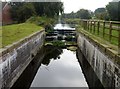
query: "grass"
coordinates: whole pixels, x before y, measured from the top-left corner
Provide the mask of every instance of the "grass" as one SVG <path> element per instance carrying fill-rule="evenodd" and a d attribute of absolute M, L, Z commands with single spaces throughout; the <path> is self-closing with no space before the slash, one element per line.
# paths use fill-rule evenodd
<path fill-rule="evenodd" d="M 107 28 L 105 28 L 104 33 L 105 33 L 103 38 L 103 27 L 100 27 L 99 30 L 99 35 L 98 32 L 97 27 L 95 27 L 95 34 L 93 31 L 93 26 L 90 32 L 90 29 L 89 32 L 96 36 L 98 36 L 105 40 L 111 43 L 111 44 L 118 45 L 118 38 L 114 38 L 117 37 L 119 37 L 119 35 L 118 31 L 114 29 L 112 30 L 112 34 L 111 35 L 116 37 L 111 37 L 111 42 L 110 42 L 109 37 L 108 33 L 109 35 L 109 29 Z M 88 31 L 88 30 L 87 29 L 87 31 Z"/>
<path fill-rule="evenodd" d="M 2 29 L 0 29 L 0 49 L 2 46 Z"/>
<path fill-rule="evenodd" d="M 41 17 L 37 16 L 39 17 L 36 16 L 34 16 L 30 18 L 25 22 L 29 23 L 33 23 L 41 26 L 45 26 L 47 24 L 51 24 L 55 23 L 55 19 L 51 18 Z"/>
<path fill-rule="evenodd" d="M 117 54 L 118 53 L 118 49 L 117 45 L 112 44 L 108 41 L 107 41 L 100 37 L 96 35 L 93 35 L 93 33 L 91 33 L 85 30 L 80 26 L 77 28 L 77 31 L 82 33 L 89 37 L 98 43 L 105 46 L 110 49 L 114 50 L 114 53 Z"/>
<path fill-rule="evenodd" d="M 0 39 L 2 39 L 2 45 L 0 45 L 0 47 L 4 48 L 4 47 L 13 43 L 20 40 L 21 39 L 27 36 L 29 36 L 29 35 L 42 29 L 42 27 L 32 23 L 21 23 L 23 24 L 19 24 L 7 25 L 2 27 L 2 30 L 0 30 L 0 33 L 2 33 L 2 36 L 0 36 Z"/>

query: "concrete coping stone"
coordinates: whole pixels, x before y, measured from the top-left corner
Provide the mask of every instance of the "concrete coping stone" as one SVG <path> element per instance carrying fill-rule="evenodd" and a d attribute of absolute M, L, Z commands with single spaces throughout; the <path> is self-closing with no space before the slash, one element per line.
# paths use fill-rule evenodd
<path fill-rule="evenodd" d="M 119 56 L 117 51 L 112 49 L 109 45 L 101 43 L 96 39 L 93 39 L 93 38 L 89 36 L 90 35 L 83 32 L 84 31 L 80 31 L 78 32 L 82 35 L 87 39 L 88 39 L 88 41 L 94 45 L 96 47 L 102 52 L 106 55 L 107 55 L 108 58 L 112 59 L 113 62 L 119 60 L 120 60 L 120 54 Z"/>
<path fill-rule="evenodd" d="M 24 38 L 19 40 L 20 41 L 14 42 L 14 43 L 9 45 L 5 47 L 0 49 L 0 57 L 11 51 L 13 51 L 13 49 L 15 49 L 27 41 L 33 38 L 39 34 L 45 31 L 44 30 L 44 29 L 41 30 L 36 32 Z"/>

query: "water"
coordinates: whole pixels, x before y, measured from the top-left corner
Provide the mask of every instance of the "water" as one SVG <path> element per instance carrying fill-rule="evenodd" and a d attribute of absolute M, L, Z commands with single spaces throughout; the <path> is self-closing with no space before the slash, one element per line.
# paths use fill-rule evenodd
<path fill-rule="evenodd" d="M 78 61 L 76 57 L 76 53 L 68 50 L 67 49 L 63 49 L 63 53 L 55 60 L 52 58 L 50 59 L 50 63 L 48 65 L 42 64 L 41 65 L 37 72 L 37 73 L 31 85 L 31 87 L 88 87 L 87 83 L 85 79 L 80 66 Z"/>
<path fill-rule="evenodd" d="M 79 49 L 76 50 L 78 51 L 71 51 L 66 49 L 62 49 L 57 47 L 51 46 L 46 46 L 42 48 L 37 55 L 29 65 L 17 81 L 12 88 L 12 89 L 16 89 L 16 87 L 22 87 L 26 89 L 28 89 L 31 87 L 86 87 L 85 89 L 88 87 L 90 89 L 96 89 L 93 87 L 101 87 L 102 85 L 91 67 Z M 104 88 L 99 88 L 102 89 Z"/>
<path fill-rule="evenodd" d="M 60 24 L 56 24 L 54 27 L 54 29 L 58 29 L 63 30 L 61 29 L 70 30 L 75 30 L 75 28 L 71 28 L 68 24 L 64 24 L 58 23 Z"/>

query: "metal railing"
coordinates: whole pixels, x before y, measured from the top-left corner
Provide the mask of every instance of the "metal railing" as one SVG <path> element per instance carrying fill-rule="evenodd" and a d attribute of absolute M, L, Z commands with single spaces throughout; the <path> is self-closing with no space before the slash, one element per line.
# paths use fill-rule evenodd
<path fill-rule="evenodd" d="M 80 23 L 81 25 L 84 29 L 85 30 L 90 32 L 91 33 L 101 37 L 113 44 L 117 45 L 118 47 L 118 54 L 120 54 L 120 22 L 112 21 L 103 21 L 89 20 L 80 20 Z"/>

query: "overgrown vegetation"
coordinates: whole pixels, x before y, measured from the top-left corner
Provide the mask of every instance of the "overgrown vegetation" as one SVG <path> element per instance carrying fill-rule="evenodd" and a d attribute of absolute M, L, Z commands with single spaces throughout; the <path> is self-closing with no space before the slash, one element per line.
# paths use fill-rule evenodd
<path fill-rule="evenodd" d="M 65 47 L 65 42 L 59 41 L 60 40 L 55 40 L 53 41 L 46 41 L 46 45 L 52 45 L 58 47 Z"/>
<path fill-rule="evenodd" d="M 37 25 L 44 26 L 46 26 L 44 25 L 51 23 L 49 24 L 54 24 L 56 20 L 54 18 L 50 18 L 42 16 L 43 17 L 37 16 L 33 16 L 26 20 L 27 23 L 33 23 Z"/>

